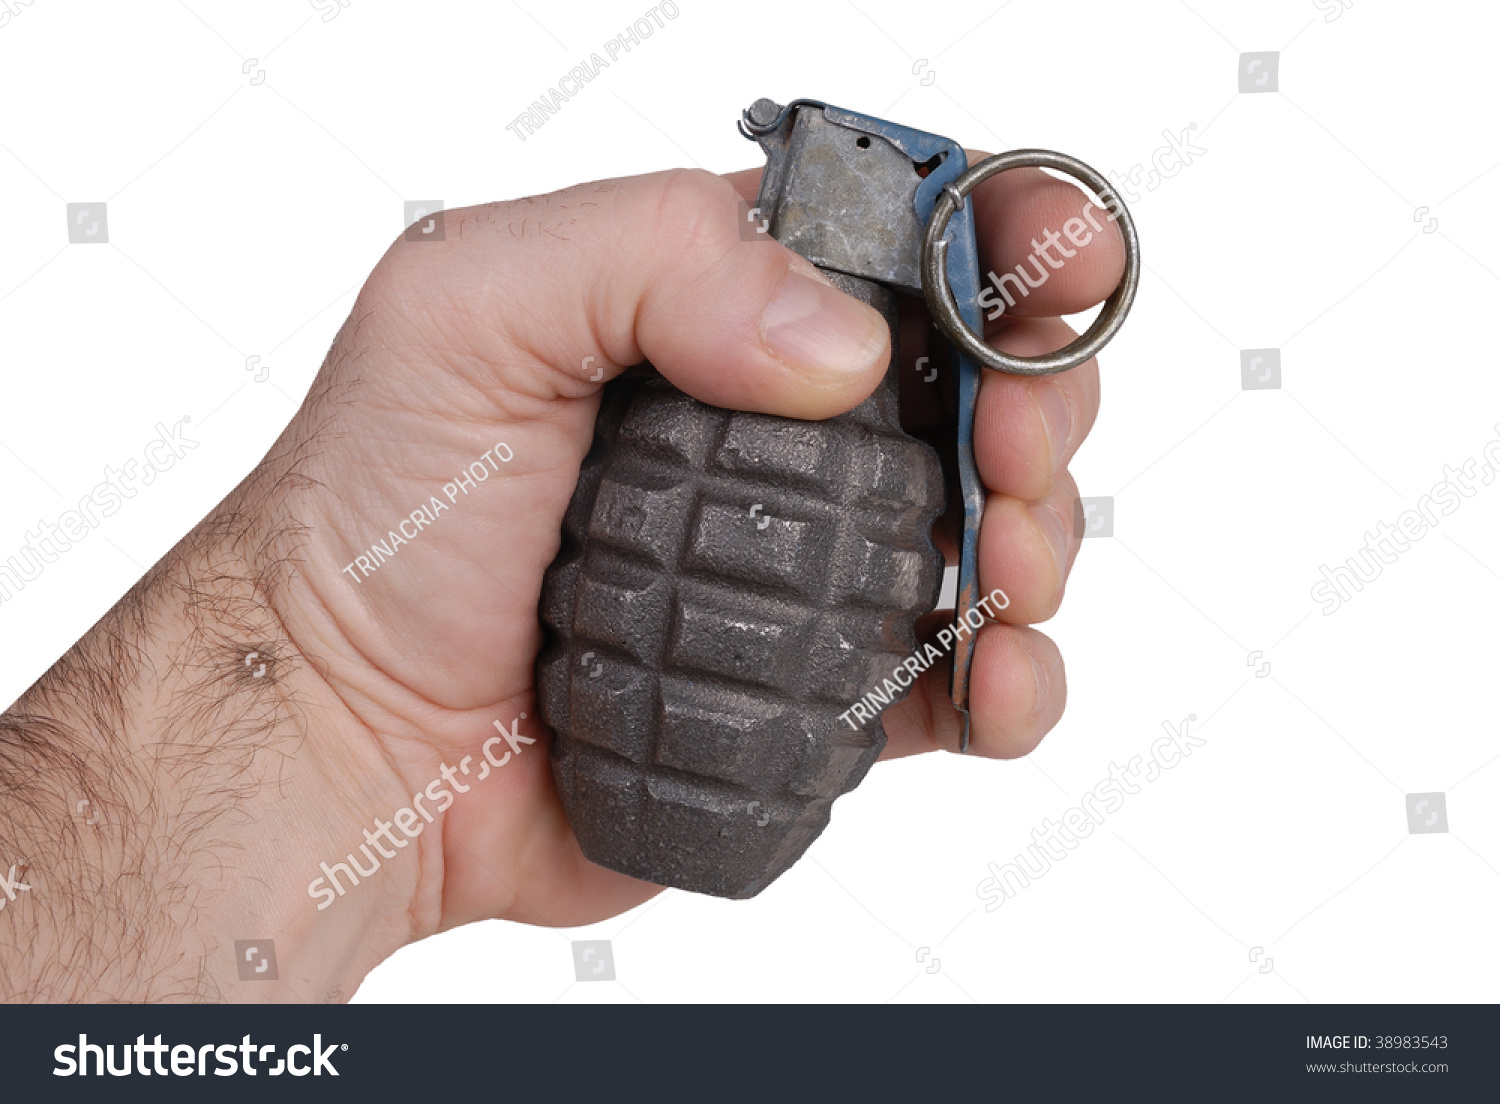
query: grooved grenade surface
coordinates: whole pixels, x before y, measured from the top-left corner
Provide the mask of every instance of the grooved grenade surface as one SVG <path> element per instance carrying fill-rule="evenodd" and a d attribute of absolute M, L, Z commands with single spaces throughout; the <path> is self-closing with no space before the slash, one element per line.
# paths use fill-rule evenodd
<path fill-rule="evenodd" d="M 942 564 L 929 535 L 945 500 L 938 455 L 899 429 L 895 367 L 874 395 L 851 413 L 819 423 L 722 410 L 697 402 L 658 378 L 623 378 L 607 385 L 593 443 L 564 523 L 563 547 L 547 575 L 541 607 L 550 636 L 537 665 L 543 719 L 557 732 L 551 765 L 571 823 L 590 861 L 659 884 L 727 897 L 752 897 L 790 866 L 827 824 L 833 799 L 857 785 L 886 743 L 879 717 L 854 730 L 839 715 L 889 677 L 915 647 L 914 622 L 937 603 Z M 829 273 L 838 286 L 895 318 L 893 296 L 878 285 Z"/>

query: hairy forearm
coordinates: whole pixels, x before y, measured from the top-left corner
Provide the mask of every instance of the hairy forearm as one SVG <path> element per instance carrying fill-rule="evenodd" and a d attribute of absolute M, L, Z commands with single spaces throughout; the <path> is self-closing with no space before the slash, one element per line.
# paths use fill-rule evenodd
<path fill-rule="evenodd" d="M 281 632 L 251 568 L 213 541 L 213 521 L 177 547 L 0 719 L 0 839 L 8 850 L 0 859 L 26 864 L 28 889 L 9 904 L 0 929 L 6 960 L 6 999 L 85 1000 L 213 999 L 219 994 L 199 963 L 211 951 L 204 921 L 245 889 L 232 874 L 245 802 L 276 778 L 278 758 L 294 750 L 306 732 L 291 689 L 298 660 Z M 254 669 L 244 662 L 251 651 L 260 654 Z"/>
<path fill-rule="evenodd" d="M 321 676 L 305 640 L 292 639 L 282 614 L 296 581 L 304 536 L 287 503 L 306 488 L 307 418 L 319 408 L 315 399 L 256 472 L 138 583 L 96 626 L 0 718 L 0 915 L 0 998 L 11 1001 L 318 1000 L 346 997 L 370 963 L 358 957 L 368 915 L 356 906 L 321 918 L 306 897 L 307 874 L 345 838 L 381 775 L 361 772 L 368 737 Z M 235 939 L 277 939 L 282 985 L 245 987 L 237 977 Z"/>

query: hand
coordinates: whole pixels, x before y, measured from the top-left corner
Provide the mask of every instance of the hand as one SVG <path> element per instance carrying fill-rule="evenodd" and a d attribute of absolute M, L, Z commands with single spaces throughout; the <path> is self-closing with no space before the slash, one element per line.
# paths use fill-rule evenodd
<path fill-rule="evenodd" d="M 602 382 L 645 359 L 687 394 L 714 405 L 815 420 L 853 408 L 878 384 L 889 358 L 887 327 L 877 313 L 832 289 L 809 263 L 774 242 L 741 242 L 737 200 L 754 198 L 758 175 L 678 171 L 585 185 L 537 198 L 444 212 L 444 242 L 396 241 L 368 279 L 303 408 L 261 466 L 165 563 L 6 718 L 10 727 L 88 729 L 84 706 L 64 688 L 122 636 L 146 658 L 132 669 L 132 701 L 156 699 L 157 708 L 120 706 L 120 771 L 140 773 L 192 840 L 159 841 L 163 879 L 192 901 L 171 936 L 142 947 L 86 990 L 130 1001 L 145 993 L 277 1000 L 345 998 L 369 969 L 408 941 L 489 916 L 562 927 L 591 923 L 641 903 L 659 890 L 583 859 L 551 780 L 533 689 L 539 593 L 591 434 Z M 976 459 L 989 496 L 980 545 L 981 590 L 1004 589 L 1012 605 L 978 636 L 972 681 L 973 753 L 1024 755 L 1056 721 L 1064 705 L 1064 667 L 1055 645 L 1028 625 L 1055 613 L 1077 545 L 1072 528 L 1075 485 L 1065 469 L 1098 411 L 1098 372 L 1093 362 L 1058 377 L 1028 380 L 985 373 L 976 420 Z M 1106 229 L 1004 316 L 987 337 L 1012 353 L 1033 355 L 1063 346 L 1073 334 L 1058 318 L 1104 299 L 1124 265 L 1119 234 Z M 1032 253 L 1031 239 L 1081 213 L 1085 195 L 1032 169 L 1003 175 L 975 192 L 982 270 L 1011 271 Z M 886 719 L 889 757 L 957 745 L 945 674 L 934 668 Z M 314 895 L 324 865 L 369 861 L 368 833 L 439 781 L 454 797 L 411 841 L 392 829 L 378 872 Z M 170 719 L 159 703 L 204 696 L 188 671 L 254 650 L 274 657 L 265 677 L 209 680 L 225 700 Z M 245 936 L 275 937 L 282 985 L 261 987 L 226 973 L 227 946 Z M 224 712 L 260 725 L 252 740 L 225 737 Z M 538 741 L 491 744 L 504 767 L 483 765 L 497 727 Z M 395 529 L 407 538 L 388 559 L 367 551 Z M 31 991 L 76 1000 L 62 975 Z M 165 903 L 140 895 L 136 926 Z M 58 955 L 78 933 L 48 932 Z M 170 834 L 175 819 L 164 815 L 151 831 Z M 139 796 L 118 785 L 121 806 Z"/>

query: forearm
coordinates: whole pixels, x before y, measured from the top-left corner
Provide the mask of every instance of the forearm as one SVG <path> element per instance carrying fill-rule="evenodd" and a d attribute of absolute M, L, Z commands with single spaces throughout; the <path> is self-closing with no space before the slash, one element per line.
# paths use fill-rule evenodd
<path fill-rule="evenodd" d="M 359 958 L 378 902 L 373 898 L 321 915 L 305 891 L 321 860 L 341 858 L 380 780 L 361 754 L 368 738 L 285 627 L 279 608 L 298 569 L 299 532 L 284 510 L 292 467 L 271 459 L 166 557 L 0 719 L 0 876 L 16 865 L 9 893 L 0 886 L 0 996 L 10 1001 L 317 1000 L 346 996 L 373 962 Z M 238 980 L 235 939 L 276 939 L 280 985 L 247 985 Z M 396 920 L 373 961 L 410 936 Z"/>

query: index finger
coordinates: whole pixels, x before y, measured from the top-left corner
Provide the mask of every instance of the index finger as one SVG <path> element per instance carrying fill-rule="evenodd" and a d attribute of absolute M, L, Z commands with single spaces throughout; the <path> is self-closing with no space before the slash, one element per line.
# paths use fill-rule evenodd
<path fill-rule="evenodd" d="M 1118 286 L 1125 268 L 1124 238 L 1109 213 L 1073 182 L 1056 178 L 1036 167 L 998 173 L 972 191 L 982 288 L 989 287 L 997 294 L 990 304 L 1003 304 L 1005 316 L 1031 318 L 1060 316 L 1084 311 L 1103 301 Z M 968 154 L 971 166 L 989 155 L 973 149 Z"/>

